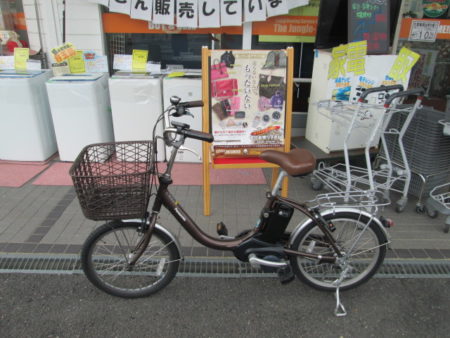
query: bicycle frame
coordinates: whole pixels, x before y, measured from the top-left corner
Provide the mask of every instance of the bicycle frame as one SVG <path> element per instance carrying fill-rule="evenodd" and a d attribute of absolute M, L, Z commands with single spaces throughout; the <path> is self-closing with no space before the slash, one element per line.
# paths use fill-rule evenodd
<path fill-rule="evenodd" d="M 170 174 L 171 166 L 168 166 L 166 173 L 159 175 L 159 182 L 160 182 L 150 217 L 148 236 L 151 237 L 151 232 L 156 222 L 157 216 L 163 206 L 175 217 L 180 224 L 196 241 L 209 248 L 220 250 L 232 251 L 240 245 L 262 231 L 259 227 L 255 227 L 246 234 L 241 237 L 234 239 L 224 239 L 211 237 L 203 231 L 182 207 L 180 203 L 172 196 L 168 189 L 172 181 Z M 281 201 L 293 207 L 301 212 L 314 221 L 323 232 L 330 244 L 334 249 L 338 257 L 342 255 L 324 221 L 322 221 L 319 213 L 310 209 L 305 205 L 280 196 L 276 193 L 280 189 L 282 180 L 287 174 L 283 171 L 281 171 L 272 192 L 267 201 L 265 207 L 269 208 L 276 201 Z M 283 248 L 285 255 L 293 255 L 311 258 L 329 262 L 335 262 L 336 257 L 329 256 L 322 256 L 291 250 L 287 248 Z"/>

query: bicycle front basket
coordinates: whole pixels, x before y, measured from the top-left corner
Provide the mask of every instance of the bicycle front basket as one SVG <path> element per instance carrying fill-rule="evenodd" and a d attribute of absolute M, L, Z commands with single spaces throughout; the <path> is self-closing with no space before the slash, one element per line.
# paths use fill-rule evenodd
<path fill-rule="evenodd" d="M 131 141 L 127 142 L 104 143 L 89 145 L 84 148 L 78 156 L 69 171 L 84 215 L 87 219 L 96 220 L 127 219 L 144 217 L 148 204 L 151 190 L 152 152 L 152 141 Z"/>

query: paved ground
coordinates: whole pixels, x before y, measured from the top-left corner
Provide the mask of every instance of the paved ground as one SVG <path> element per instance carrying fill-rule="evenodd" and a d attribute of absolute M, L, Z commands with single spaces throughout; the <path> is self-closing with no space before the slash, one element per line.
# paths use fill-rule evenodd
<path fill-rule="evenodd" d="M 363 286 L 342 294 L 343 301 L 348 311 L 348 316 L 338 318 L 333 315 L 334 299 L 333 294 L 316 291 L 298 282 L 282 285 L 275 279 L 259 278 L 221 279 L 213 278 L 186 278 L 178 277 L 165 289 L 149 298 L 130 300 L 116 298 L 98 291 L 82 276 L 32 275 L 0 274 L 0 330 L 4 338 L 17 337 L 211 337 L 424 337 L 446 337 L 450 331 L 450 308 L 448 302 L 450 295 L 450 279 L 440 280 L 373 279 Z"/>
<path fill-rule="evenodd" d="M 36 186 L 28 183 L 20 188 L 10 188 L 0 187 L 0 253 L 22 252 L 27 253 L 78 253 L 83 242 L 90 232 L 101 223 L 86 220 L 83 215 L 72 187 L 62 186 Z M 201 186 L 173 186 L 171 191 L 189 213 L 206 232 L 214 235 L 216 222 L 224 221 L 232 235 L 253 226 L 257 219 L 265 199 L 264 194 L 268 189 L 268 185 L 217 185 L 212 187 L 212 215 L 208 217 L 203 216 L 202 191 Z M 408 205 L 402 214 L 395 213 L 393 205 L 383 210 L 383 215 L 390 217 L 396 222 L 396 226 L 390 230 L 392 243 L 388 258 L 450 258 L 450 234 L 443 234 L 444 217 L 440 215 L 437 219 L 432 219 L 423 214 L 416 214 L 415 209 L 416 198 L 411 197 Z M 197 243 L 178 225 L 173 217 L 164 211 L 159 222 L 179 237 L 185 256 L 223 256 L 222 252 L 206 249 Z M 309 179 L 292 178 L 289 185 L 289 197 L 296 199 L 312 199 L 316 193 L 310 189 Z M 292 230 L 302 219 L 301 215 L 295 215 L 290 224 Z M 269 183 L 270 170 L 265 171 Z M 394 195 L 393 202 L 397 201 Z"/>

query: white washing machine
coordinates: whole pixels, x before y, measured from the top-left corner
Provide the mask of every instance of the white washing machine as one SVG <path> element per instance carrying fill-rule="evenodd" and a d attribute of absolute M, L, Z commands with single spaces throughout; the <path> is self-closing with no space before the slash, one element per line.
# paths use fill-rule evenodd
<path fill-rule="evenodd" d="M 196 73 L 186 73 L 186 75 L 182 77 L 173 77 L 175 78 L 165 77 L 163 80 L 164 107 L 168 107 L 170 104 L 170 97 L 176 96 L 180 97 L 182 102 L 187 101 L 191 101 L 202 100 L 202 84 L 201 75 Z M 202 141 L 191 139 L 186 139 L 185 147 L 192 149 L 198 153 L 198 157 L 191 152 L 180 150 L 177 154 L 176 161 L 181 162 L 202 162 Z M 202 107 L 188 109 L 195 117 L 186 116 L 174 118 L 174 117 L 165 116 L 165 125 L 169 128 L 171 119 L 183 123 L 189 124 L 192 129 L 202 131 Z M 166 152 L 168 158 L 171 152 L 171 147 L 167 147 Z"/>
<path fill-rule="evenodd" d="M 94 143 L 110 142 L 114 141 L 111 112 L 110 107 L 108 85 L 108 75 L 100 73 L 98 74 L 66 75 L 52 78 L 47 82 L 47 88 L 49 99 L 55 130 L 60 160 L 63 161 L 74 161 L 80 152 L 86 145 Z"/>
<path fill-rule="evenodd" d="M 153 76 L 149 74 L 142 74 L 126 72 L 117 72 L 109 79 L 109 83 L 112 113 L 115 141 L 151 140 L 154 127 L 163 110 L 162 101 L 162 85 L 160 76 Z M 158 140 L 158 161 L 165 161 L 165 148 L 162 140 Z M 162 136 L 164 126 L 162 121 L 157 125 L 156 134 Z"/>
<path fill-rule="evenodd" d="M 55 136 L 45 84 L 51 75 L 51 71 L 42 71 L 19 73 L 12 71 L 0 71 L 0 159 L 4 160 L 23 161 L 44 161 L 53 155 L 57 150 Z"/>

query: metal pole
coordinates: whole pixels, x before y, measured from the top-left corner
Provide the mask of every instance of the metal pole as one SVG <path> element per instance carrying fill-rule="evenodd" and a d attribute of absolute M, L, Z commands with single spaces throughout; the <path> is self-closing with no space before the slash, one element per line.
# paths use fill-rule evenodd
<path fill-rule="evenodd" d="M 39 0 L 35 0 L 34 3 L 36 18 L 38 32 L 40 47 L 41 59 L 42 65 L 44 69 L 48 69 L 48 65 L 47 58 L 46 58 L 43 45 L 42 32 L 41 26 L 39 13 L 37 1 Z"/>

